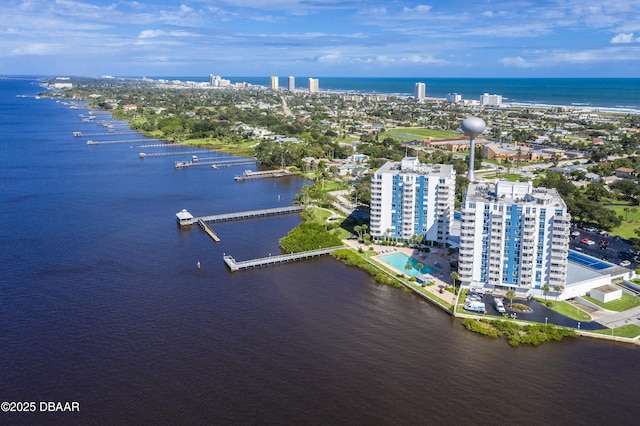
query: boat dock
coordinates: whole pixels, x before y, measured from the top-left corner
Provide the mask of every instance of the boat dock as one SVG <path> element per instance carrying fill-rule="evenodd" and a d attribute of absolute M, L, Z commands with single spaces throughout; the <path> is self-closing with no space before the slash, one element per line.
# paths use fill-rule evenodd
<path fill-rule="evenodd" d="M 220 242 L 220 239 L 214 231 L 210 229 L 210 228 L 202 219 L 198 219 L 198 224 L 202 230 L 203 229 L 215 242 Z"/>
<path fill-rule="evenodd" d="M 93 133 L 85 133 L 78 131 L 74 132 L 73 131 L 73 136 L 76 137 L 92 137 L 107 136 L 122 135 L 139 134 L 139 132 L 131 131 L 116 132 L 116 131 L 105 132 Z"/>
<path fill-rule="evenodd" d="M 199 217 L 194 217 L 185 209 L 175 215 L 180 226 L 188 226 L 199 223 L 199 221 L 206 222 L 218 222 L 240 220 L 277 215 L 291 214 L 299 212 L 304 209 L 302 206 L 295 205 L 291 206 L 249 211 L 222 214 Z"/>
<path fill-rule="evenodd" d="M 261 171 L 255 172 L 250 170 L 246 170 L 243 174 L 234 178 L 237 181 L 241 181 L 253 179 L 273 178 L 277 178 L 282 177 L 289 176 L 292 174 L 287 170 L 275 170 Z"/>
<path fill-rule="evenodd" d="M 214 158 L 199 158 L 201 159 L 186 161 L 175 161 L 175 168 L 183 168 L 199 166 L 210 166 L 215 169 L 222 167 L 227 167 L 249 165 L 254 165 L 257 161 L 250 159 L 222 160 L 218 160 Z"/>
<path fill-rule="evenodd" d="M 325 255 L 337 250 L 346 247 L 344 246 L 337 246 L 324 249 L 320 249 L 302 252 L 253 259 L 239 262 L 229 255 L 223 255 L 224 261 L 232 272 L 247 269 L 284 263 Z"/>
<path fill-rule="evenodd" d="M 133 143 L 142 143 L 147 142 L 150 140 L 148 139 L 129 139 L 127 140 L 115 140 L 95 141 L 91 140 L 87 141 L 87 145 L 105 145 L 112 144 Z"/>
<path fill-rule="evenodd" d="M 303 206 L 293 205 L 295 206 L 280 207 L 276 208 L 239 212 L 215 215 L 201 217 L 192 219 L 194 224 L 199 220 L 206 222 L 218 222 L 240 220 L 277 215 L 281 215 L 295 213 L 299 212 L 303 210 Z"/>
<path fill-rule="evenodd" d="M 141 152 L 139 155 L 140 158 L 155 157 L 172 156 L 183 155 L 202 154 L 202 151 L 184 151 L 180 152 L 169 152 L 155 153 L 149 154 Z"/>

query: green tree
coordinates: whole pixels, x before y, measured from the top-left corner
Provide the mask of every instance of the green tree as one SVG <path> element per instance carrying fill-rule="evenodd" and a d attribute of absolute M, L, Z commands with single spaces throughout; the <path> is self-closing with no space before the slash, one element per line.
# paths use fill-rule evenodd
<path fill-rule="evenodd" d="M 510 308 L 513 304 L 513 299 L 517 298 L 516 297 L 516 292 L 514 289 L 510 288 L 511 289 L 507 290 L 507 294 L 505 295 L 509 301 L 509 306 Z"/>
<path fill-rule="evenodd" d="M 564 290 L 564 286 L 560 285 L 555 285 L 553 288 L 556 294 L 556 303 L 558 300 L 558 298 L 561 292 L 562 293 Z"/>
<path fill-rule="evenodd" d="M 506 296 L 507 298 L 510 302 L 509 307 L 511 308 L 513 304 L 513 300 L 515 299 L 516 295 L 516 294 L 515 290 L 511 289 L 510 289 L 506 292 Z"/>
<path fill-rule="evenodd" d="M 452 271 L 450 274 L 450 277 L 452 280 L 453 285 L 454 289 L 454 295 L 456 292 L 456 286 L 459 275 L 456 271 Z"/>
<path fill-rule="evenodd" d="M 541 288 L 542 291 L 545 298 L 545 303 L 547 299 L 546 298 L 547 293 L 550 291 L 550 288 L 548 284 L 544 284 Z"/>

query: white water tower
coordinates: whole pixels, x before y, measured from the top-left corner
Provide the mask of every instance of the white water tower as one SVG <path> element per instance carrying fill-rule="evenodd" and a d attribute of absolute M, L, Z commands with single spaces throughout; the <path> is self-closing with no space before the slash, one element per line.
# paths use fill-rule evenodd
<path fill-rule="evenodd" d="M 470 182 L 474 182 L 475 180 L 474 168 L 475 146 L 475 137 L 483 132 L 486 128 L 486 124 L 481 118 L 477 117 L 468 117 L 462 121 L 461 126 L 462 131 L 463 130 L 464 134 L 470 137 L 470 146 L 469 167 L 467 177 Z"/>

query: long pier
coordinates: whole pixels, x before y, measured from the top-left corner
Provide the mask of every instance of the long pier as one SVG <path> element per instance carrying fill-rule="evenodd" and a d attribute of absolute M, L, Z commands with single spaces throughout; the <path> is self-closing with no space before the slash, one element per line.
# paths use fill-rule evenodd
<path fill-rule="evenodd" d="M 302 252 L 253 259 L 239 262 L 229 255 L 223 255 L 223 259 L 232 272 L 247 269 L 264 266 L 273 265 L 315 257 L 325 255 L 337 250 L 344 248 L 346 246 L 337 246 L 324 249 L 320 249 Z"/>
<path fill-rule="evenodd" d="M 241 181 L 254 179 L 275 178 L 284 177 L 292 175 L 288 170 L 274 170 L 262 171 L 254 172 L 250 170 L 246 170 L 242 175 L 233 177 L 237 181 Z"/>
<path fill-rule="evenodd" d="M 150 140 L 148 139 L 130 139 L 126 140 L 113 140 L 99 141 L 95 141 L 91 140 L 87 141 L 87 145 L 104 145 L 113 144 L 134 143 L 142 143 L 147 142 Z"/>
<path fill-rule="evenodd" d="M 214 231 L 201 219 L 198 219 L 198 224 L 202 230 L 203 229 L 215 242 L 220 242 L 220 239 Z"/>
<path fill-rule="evenodd" d="M 200 158 L 202 159 L 187 161 L 175 161 L 175 168 L 182 168 L 200 166 L 210 166 L 215 169 L 221 167 L 228 167 L 246 165 L 252 165 L 256 163 L 256 161 L 251 159 L 223 160 L 218 160 L 211 158 Z"/>
<path fill-rule="evenodd" d="M 139 153 L 139 157 L 142 158 L 152 157 L 173 156 L 184 155 L 201 154 L 204 152 L 200 150 L 201 151 L 191 151 L 171 152 L 153 153 L 149 154 L 145 153 Z"/>
<path fill-rule="evenodd" d="M 196 224 L 200 219 L 204 222 L 218 222 L 240 220 L 277 215 L 281 215 L 295 213 L 299 212 L 303 210 L 302 206 L 295 205 L 293 206 L 282 207 L 258 210 L 239 212 L 215 215 L 193 218 L 191 224 Z"/>
<path fill-rule="evenodd" d="M 109 132 L 89 133 L 85 133 L 77 131 L 78 132 L 73 132 L 73 136 L 76 137 L 88 137 L 109 136 L 120 135 L 139 134 L 139 132 L 131 131 L 118 132 L 116 131 Z"/>

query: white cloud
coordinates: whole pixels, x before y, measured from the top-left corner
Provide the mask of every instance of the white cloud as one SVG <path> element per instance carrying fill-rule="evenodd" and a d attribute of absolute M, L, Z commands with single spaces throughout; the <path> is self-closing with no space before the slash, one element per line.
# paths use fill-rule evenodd
<path fill-rule="evenodd" d="M 499 62 L 506 67 L 527 68 L 531 68 L 537 65 L 534 64 L 526 60 L 520 56 L 515 57 L 506 57 L 499 60 Z"/>
<path fill-rule="evenodd" d="M 10 53 L 11 56 L 36 55 L 44 55 L 52 53 L 49 45 L 44 43 L 29 43 L 14 49 Z"/>
<path fill-rule="evenodd" d="M 621 33 L 623 34 L 618 34 L 611 39 L 610 42 L 613 43 L 632 43 L 634 40 L 634 34 L 632 33 Z"/>
<path fill-rule="evenodd" d="M 142 39 L 156 38 L 165 34 L 165 32 L 161 30 L 144 30 L 140 32 L 139 38 Z"/>

